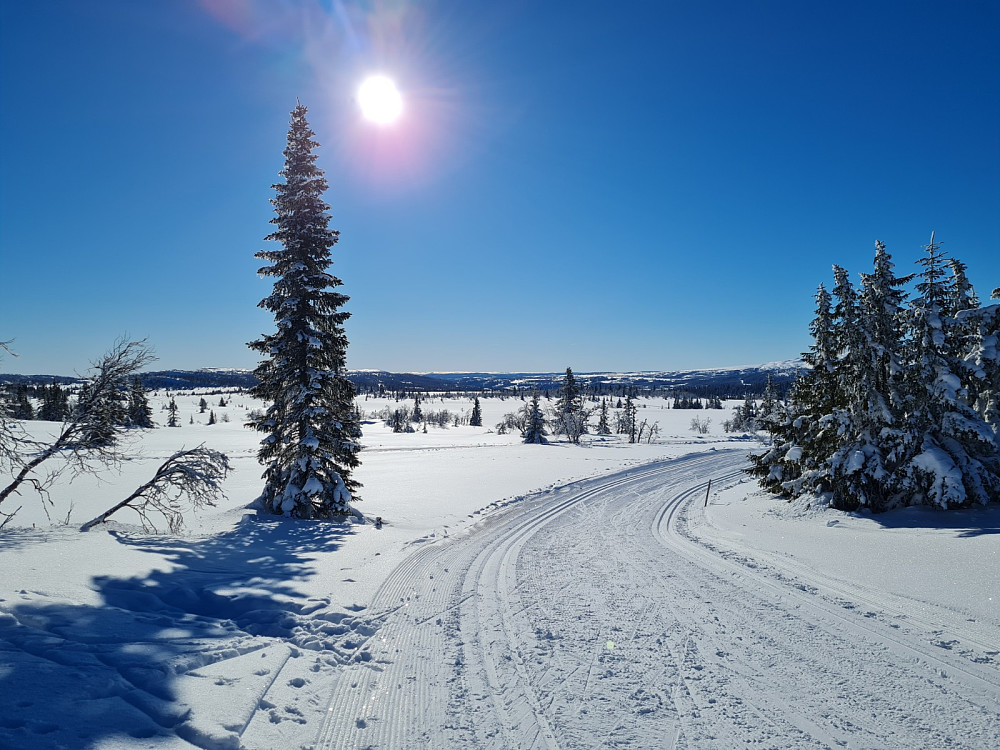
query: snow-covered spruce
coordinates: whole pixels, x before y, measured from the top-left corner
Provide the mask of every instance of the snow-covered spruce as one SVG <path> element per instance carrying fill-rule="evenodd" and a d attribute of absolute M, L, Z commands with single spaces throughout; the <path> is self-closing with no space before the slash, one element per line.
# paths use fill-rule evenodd
<path fill-rule="evenodd" d="M 847 510 L 865 507 L 876 512 L 903 505 L 926 504 L 946 509 L 1000 500 L 1000 453 L 997 404 L 1000 391 L 1000 360 L 997 353 L 998 318 L 995 306 L 982 308 L 966 276 L 964 263 L 944 257 L 932 235 L 916 286 L 917 295 L 907 309 L 903 288 L 914 276 L 896 277 L 884 245 L 877 242 L 874 273 L 862 275 L 862 294 L 856 294 L 844 269 L 834 266 L 836 285 L 832 298 L 821 285 L 812 330 L 814 345 L 804 358 L 813 368 L 792 387 L 783 413 L 769 426 L 774 439 L 769 450 L 753 457 L 750 471 L 766 489 L 790 497 L 811 493 L 827 496 L 835 507 Z"/>
<path fill-rule="evenodd" d="M 590 412 L 584 409 L 582 391 L 571 369 L 567 367 L 564 384 L 560 391 L 551 423 L 555 434 L 564 434 L 573 443 L 579 443 L 581 436 L 587 432 L 587 420 Z"/>
<path fill-rule="evenodd" d="M 539 401 L 539 395 L 536 390 L 532 396 L 532 400 L 525 410 L 525 427 L 522 435 L 524 443 L 531 444 L 545 444 L 548 442 L 546 436 L 545 421 Z"/>
<path fill-rule="evenodd" d="M 349 314 L 341 309 L 349 298 L 336 290 L 343 282 L 327 272 L 338 233 L 329 227 L 330 211 L 322 196 L 329 185 L 316 163 L 314 134 L 306 121 L 306 108 L 300 104 L 292 111 L 281 182 L 273 186 L 276 230 L 265 239 L 279 243 L 281 248 L 260 251 L 255 256 L 270 263 L 258 272 L 276 278 L 272 293 L 258 305 L 274 314 L 277 331 L 248 344 L 266 357 L 254 372 L 260 383 L 251 392 L 272 405 L 248 425 L 266 434 L 258 453 L 266 484 L 258 502 L 264 511 L 289 517 L 329 519 L 351 513 L 350 503 L 359 499 L 355 493 L 359 485 L 350 475 L 359 462 L 360 422 L 353 403 L 355 388 L 346 376 L 346 351 L 348 343 L 343 326 Z"/>
<path fill-rule="evenodd" d="M 975 330 L 956 317 L 960 308 L 978 301 L 964 276 L 964 266 L 951 266 L 952 275 L 949 284 L 944 267 L 947 263 L 932 235 L 927 254 L 920 262 L 923 269 L 910 315 L 912 361 L 906 371 L 906 393 L 908 405 L 905 457 L 902 469 L 908 489 L 921 501 L 944 508 L 986 503 L 1000 498 L 1000 454 L 996 433 L 970 404 L 970 390 L 962 383 L 966 357 L 975 355 L 965 350 L 975 337 Z"/>

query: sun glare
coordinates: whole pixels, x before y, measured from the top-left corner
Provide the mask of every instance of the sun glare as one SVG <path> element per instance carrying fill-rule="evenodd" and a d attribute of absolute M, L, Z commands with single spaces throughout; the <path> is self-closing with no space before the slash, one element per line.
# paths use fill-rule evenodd
<path fill-rule="evenodd" d="M 361 84 L 357 93 L 357 99 L 363 115 L 367 120 L 380 125 L 388 125 L 396 121 L 402 112 L 403 106 L 402 98 L 393 81 L 383 75 L 373 75 L 365 79 Z"/>

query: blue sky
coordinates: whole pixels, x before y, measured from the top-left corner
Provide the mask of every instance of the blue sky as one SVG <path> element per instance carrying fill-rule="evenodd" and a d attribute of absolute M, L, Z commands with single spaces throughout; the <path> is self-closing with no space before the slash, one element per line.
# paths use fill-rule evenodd
<path fill-rule="evenodd" d="M 0 9 L 0 340 L 13 338 L 18 358 L 0 360 L 0 371 L 67 374 L 82 370 L 121 334 L 148 339 L 160 358 L 156 368 L 253 367 L 257 357 L 244 346 L 274 324 L 256 305 L 271 287 L 256 275 L 288 123 L 297 96 L 309 109 L 339 241 L 333 267 L 350 299 L 348 366 L 402 371 L 453 370 L 562 371 L 681 369 L 748 364 L 795 357 L 807 346 L 814 291 L 836 262 L 856 273 L 869 270 L 876 238 L 885 242 L 901 272 L 909 272 L 933 229 L 946 251 L 964 260 L 981 297 L 1000 284 L 1000 8 L 996 2 L 449 2 L 302 0 L 103 0 L 94 2 L 7 0 Z M 406 99 L 403 119 L 387 129 L 362 122 L 353 96 L 358 83 L 373 70 L 393 76 Z"/>

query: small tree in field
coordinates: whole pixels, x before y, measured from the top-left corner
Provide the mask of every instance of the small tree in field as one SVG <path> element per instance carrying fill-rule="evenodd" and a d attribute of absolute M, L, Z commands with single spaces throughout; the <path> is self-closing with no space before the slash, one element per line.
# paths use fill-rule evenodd
<path fill-rule="evenodd" d="M 586 423 L 589 413 L 584 409 L 582 391 L 573 373 L 571 368 L 567 368 L 564 383 L 560 391 L 560 395 L 555 406 L 555 412 L 552 423 L 555 432 L 565 434 L 572 443 L 579 443 L 582 435 L 587 433 Z"/>
<path fill-rule="evenodd" d="M 265 434 L 257 457 L 265 467 L 265 485 L 258 502 L 264 511 L 289 517 L 329 519 L 349 514 L 359 485 L 350 475 L 359 462 L 361 426 L 354 405 L 355 388 L 347 377 L 346 362 L 347 338 L 343 327 L 350 314 L 341 309 L 349 298 L 336 290 L 343 282 L 327 271 L 332 262 L 331 249 L 338 239 L 338 232 L 329 227 L 329 206 L 322 197 L 329 184 L 316 163 L 314 134 L 306 119 L 307 109 L 300 104 L 292 111 L 281 183 L 274 184 L 275 231 L 266 238 L 281 247 L 257 252 L 256 257 L 268 262 L 258 273 L 276 278 L 272 293 L 258 305 L 274 314 L 277 331 L 248 344 L 265 358 L 254 371 L 259 383 L 250 393 L 270 404 L 265 414 L 250 419 L 247 425 Z"/>
<path fill-rule="evenodd" d="M 479 398 L 475 397 L 472 412 L 470 418 L 470 426 L 478 427 L 482 427 L 482 413 Z"/>
<path fill-rule="evenodd" d="M 523 442 L 530 444 L 545 444 L 548 442 L 546 438 L 547 432 L 545 428 L 545 421 L 539 401 L 539 396 L 537 392 L 532 394 L 532 399 L 526 410 L 526 414 L 525 425 L 523 433 Z"/>

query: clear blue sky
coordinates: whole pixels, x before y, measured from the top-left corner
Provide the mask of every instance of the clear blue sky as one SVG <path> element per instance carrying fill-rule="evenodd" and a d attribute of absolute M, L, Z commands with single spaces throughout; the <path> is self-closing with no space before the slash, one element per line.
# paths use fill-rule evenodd
<path fill-rule="evenodd" d="M 856 273 L 869 270 L 876 238 L 886 243 L 901 272 L 908 272 L 934 229 L 945 250 L 965 260 L 983 299 L 1000 280 L 1000 3 L 987 1 L 743 2 L 453 2 L 301 0 L 3 0 L 0 11 L 0 340 L 12 338 L 19 358 L 0 361 L 0 371 L 68 374 L 82 370 L 118 336 L 146 337 L 160 356 L 156 368 L 253 367 L 257 358 L 244 345 L 274 324 L 255 304 L 271 290 L 252 254 L 264 246 L 289 115 L 298 96 L 309 108 L 339 241 L 334 268 L 350 297 L 348 366 L 403 371 L 452 370 L 559 371 L 678 369 L 755 363 L 794 357 L 807 346 L 814 291 L 836 262 Z M 394 76 L 407 102 L 403 119 L 386 129 L 361 122 L 353 91 L 369 70 Z"/>

